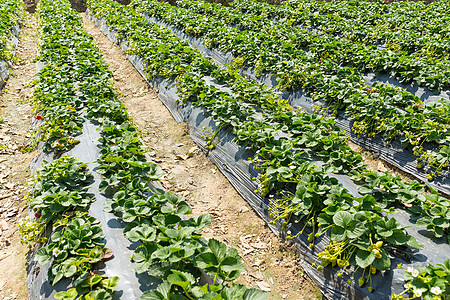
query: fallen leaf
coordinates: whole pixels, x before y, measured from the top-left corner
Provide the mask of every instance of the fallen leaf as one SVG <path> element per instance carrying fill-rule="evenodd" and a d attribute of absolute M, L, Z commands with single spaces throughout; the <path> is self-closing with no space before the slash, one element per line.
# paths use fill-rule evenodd
<path fill-rule="evenodd" d="M 12 254 L 14 253 L 12 252 L 10 252 L 10 253 L 2 255 L 0 258 L 0 261 L 4 260 L 6 258 Z"/>
<path fill-rule="evenodd" d="M 244 206 L 244 208 L 243 206 L 240 210 L 240 213 L 244 213 L 249 211 L 249 209 L 248 208 Z"/>
<path fill-rule="evenodd" d="M 15 183 L 9 182 L 5 184 L 5 187 L 9 189 L 13 189 L 15 185 Z"/>
<path fill-rule="evenodd" d="M 12 193 L 11 193 L 4 195 L 0 195 L 0 200 L 3 199 L 10 197 L 14 194 Z"/>
<path fill-rule="evenodd" d="M 175 158 L 175 160 L 186 160 L 188 157 L 189 156 L 181 155 L 176 155 Z"/>
<path fill-rule="evenodd" d="M 263 242 L 259 242 L 255 243 L 249 244 L 253 247 L 257 249 L 266 249 L 267 247 L 265 243 Z"/>
<path fill-rule="evenodd" d="M 0 220 L 0 229 L 4 231 L 5 231 L 9 229 L 9 227 L 6 221 L 4 220 Z"/>
<path fill-rule="evenodd" d="M 247 255 L 255 251 L 255 249 L 251 248 L 252 249 L 248 249 L 244 251 L 243 255 Z"/>
<path fill-rule="evenodd" d="M 109 249 L 110 248 L 105 248 L 102 252 L 102 259 L 107 260 L 111 259 L 114 255 L 114 254 L 113 250 Z"/>
<path fill-rule="evenodd" d="M 256 282 L 256 283 L 259 288 L 260 289 L 264 291 L 270 292 L 271 290 L 270 285 L 267 283 L 263 281 L 258 281 L 260 282 Z"/>
<path fill-rule="evenodd" d="M 255 261 L 253 265 L 253 266 L 257 266 L 258 267 L 262 265 L 265 261 L 264 259 L 259 259 L 255 260 Z"/>
<path fill-rule="evenodd" d="M 190 157 L 192 157 L 196 154 L 198 153 L 198 148 L 194 146 L 195 147 L 193 147 L 189 150 L 187 155 Z"/>

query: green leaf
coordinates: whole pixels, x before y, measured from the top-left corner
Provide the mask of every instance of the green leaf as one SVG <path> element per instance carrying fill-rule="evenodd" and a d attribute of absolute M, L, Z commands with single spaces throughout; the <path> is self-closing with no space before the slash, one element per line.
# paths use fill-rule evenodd
<path fill-rule="evenodd" d="M 75 288 L 72 288 L 66 291 L 61 291 L 55 294 L 55 298 L 58 299 L 70 300 L 74 300 L 77 298 L 78 294 Z"/>
<path fill-rule="evenodd" d="M 338 211 L 333 217 L 333 222 L 337 225 L 346 228 L 353 219 L 353 217 L 351 213 L 344 211 Z"/>
<path fill-rule="evenodd" d="M 212 266 L 218 266 L 219 264 L 216 257 L 213 253 L 209 252 L 204 252 L 206 253 L 202 253 L 196 257 L 194 263 L 198 268 L 205 269 Z"/>
<path fill-rule="evenodd" d="M 170 293 L 171 288 L 171 284 L 167 281 L 163 281 L 157 288 L 157 291 L 161 293 L 161 296 L 162 294 L 164 298 L 168 298 Z"/>
<path fill-rule="evenodd" d="M 334 241 L 342 241 L 347 237 L 347 233 L 345 229 L 341 227 L 337 226 L 333 226 L 330 232 L 330 238 Z"/>
<path fill-rule="evenodd" d="M 408 242 L 407 240 L 407 245 L 413 248 L 419 249 L 423 249 L 424 246 L 418 242 L 417 241 L 415 237 L 411 236 L 410 235 Z"/>
<path fill-rule="evenodd" d="M 144 242 L 151 242 L 155 240 L 156 236 L 156 231 L 154 228 L 147 224 L 142 224 L 142 226 L 138 226 L 133 228 L 129 231 L 125 233 L 125 236 L 131 241 L 135 242 L 139 241 Z"/>
<path fill-rule="evenodd" d="M 374 253 L 369 251 L 361 250 L 359 249 L 356 253 L 355 259 L 358 266 L 362 267 L 360 268 L 365 268 L 369 266 L 374 262 L 375 258 L 376 258 Z"/>
<path fill-rule="evenodd" d="M 226 256 L 227 247 L 226 244 L 214 239 L 210 239 L 208 242 L 208 245 L 212 252 L 213 253 L 215 254 L 218 263 L 221 263 Z"/>
<path fill-rule="evenodd" d="M 241 299 L 247 289 L 246 288 L 244 285 L 234 285 L 231 287 L 226 287 L 222 290 L 221 295 L 224 300 L 230 300 Z"/>
<path fill-rule="evenodd" d="M 367 194 L 373 192 L 373 189 L 367 186 L 364 186 L 364 185 L 360 187 L 359 190 L 360 194 Z"/>
<path fill-rule="evenodd" d="M 240 271 L 241 272 L 245 270 L 245 268 L 244 266 L 238 258 L 234 257 L 227 257 L 222 261 L 221 268 L 224 272 Z"/>
<path fill-rule="evenodd" d="M 212 218 L 210 214 L 204 214 L 197 217 L 193 218 L 195 221 L 195 225 L 198 231 L 200 231 L 204 228 L 208 227 L 211 223 L 212 222 Z"/>
<path fill-rule="evenodd" d="M 76 274 L 77 270 L 76 266 L 73 265 L 71 266 L 64 271 L 64 277 L 68 277 L 67 278 L 74 276 Z"/>
<path fill-rule="evenodd" d="M 361 222 L 355 220 L 351 222 L 351 227 L 347 229 L 347 236 L 352 239 L 355 239 L 361 236 L 366 232 L 366 228 L 364 224 Z"/>
<path fill-rule="evenodd" d="M 171 252 L 169 248 L 170 247 L 165 247 L 161 248 L 152 253 L 151 257 L 154 258 L 156 258 L 162 260 L 166 259 L 170 256 Z"/>
<path fill-rule="evenodd" d="M 268 298 L 268 293 L 264 291 L 257 289 L 252 288 L 247 290 L 246 290 L 245 294 L 244 292 L 243 300 L 267 300 Z"/>
<path fill-rule="evenodd" d="M 52 257 L 50 253 L 49 254 L 46 247 L 43 247 L 37 251 L 34 260 L 36 261 L 41 265 L 45 265 L 50 261 Z"/>
<path fill-rule="evenodd" d="M 374 266 L 379 270 L 387 270 L 389 269 L 391 265 L 391 261 L 390 259 L 385 252 L 386 251 L 381 251 L 382 258 L 376 258 L 373 263 Z"/>
<path fill-rule="evenodd" d="M 154 290 L 152 291 L 148 291 L 144 292 L 140 298 L 140 300 L 169 300 L 169 298 L 163 296 L 159 291 Z"/>
<path fill-rule="evenodd" d="M 167 279 L 168 282 L 174 285 L 177 285 L 183 288 L 183 290 L 187 291 L 191 290 L 191 285 L 195 283 L 196 281 L 193 275 L 189 273 L 175 270 L 171 270 L 173 273 L 168 276 Z"/>

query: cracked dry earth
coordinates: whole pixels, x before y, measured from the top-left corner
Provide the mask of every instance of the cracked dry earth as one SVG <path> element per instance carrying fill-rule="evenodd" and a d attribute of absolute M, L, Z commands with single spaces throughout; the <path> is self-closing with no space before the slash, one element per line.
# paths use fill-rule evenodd
<path fill-rule="evenodd" d="M 177 123 L 157 96 L 156 92 L 150 89 L 147 84 L 126 58 L 118 46 L 113 44 L 96 26 L 83 15 L 85 27 L 103 53 L 104 59 L 114 73 L 114 85 L 122 95 L 122 99 L 135 123 L 139 128 L 153 160 L 161 166 L 165 173 L 162 182 L 165 188 L 185 197 L 187 201 L 193 208 L 193 214 L 211 213 L 213 220 L 211 226 L 204 231 L 206 239 L 213 237 L 224 242 L 229 246 L 237 248 L 243 260 L 246 270 L 240 278 L 238 282 L 246 285 L 270 291 L 269 299 L 322 299 L 320 291 L 304 273 L 298 264 L 296 251 L 276 237 L 226 179 L 196 146 L 189 136 L 187 125 Z"/>
<path fill-rule="evenodd" d="M 19 44 L 16 50 L 16 62 L 12 68 L 10 77 L 5 87 L 0 93 L 0 299 L 4 300 L 19 299 L 27 299 L 26 282 L 26 268 L 25 263 L 27 248 L 20 243 L 20 235 L 18 231 L 18 225 L 20 218 L 26 214 L 26 202 L 24 198 L 28 192 L 27 182 L 30 177 L 29 166 L 32 158 L 36 156 L 35 152 L 24 151 L 31 143 L 31 131 L 32 109 L 29 103 L 32 91 L 30 84 L 35 74 L 35 65 L 33 61 L 36 54 L 36 30 L 37 26 L 35 17 L 27 14 L 23 18 Z"/>

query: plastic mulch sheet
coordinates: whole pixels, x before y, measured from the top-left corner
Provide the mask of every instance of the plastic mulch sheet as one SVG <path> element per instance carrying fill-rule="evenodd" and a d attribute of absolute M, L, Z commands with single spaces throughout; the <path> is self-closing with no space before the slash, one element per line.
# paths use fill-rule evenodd
<path fill-rule="evenodd" d="M 213 129 L 215 125 L 208 113 L 203 108 L 193 107 L 189 105 L 180 106 L 175 85 L 170 81 L 162 78 L 158 78 L 148 82 L 150 86 L 157 90 L 159 98 L 166 106 L 178 122 L 186 122 L 189 126 L 192 139 L 200 146 L 210 159 L 228 179 L 238 192 L 267 223 L 271 220 L 268 209 L 270 205 L 269 199 L 254 193 L 258 184 L 251 179 L 258 175 L 248 160 L 255 153 L 233 143 L 233 135 L 230 131 L 224 130 L 218 136 L 219 140 L 214 150 L 205 151 L 206 142 L 202 138 L 202 128 Z M 301 266 L 314 281 L 327 299 L 388 299 L 392 293 L 399 293 L 403 291 L 403 269 L 392 269 L 374 275 L 372 285 L 376 291 L 370 294 L 366 288 L 361 288 L 356 284 L 349 285 L 347 281 L 351 276 L 344 274 L 341 278 L 337 277 L 337 269 L 327 267 L 320 271 L 311 266 L 317 257 L 317 253 L 321 252 L 329 243 L 328 237 L 324 237 L 317 241 L 313 250 L 308 247 L 307 237 L 310 232 L 305 232 L 292 240 L 298 251 Z M 418 242 L 424 244 L 424 249 L 415 252 L 410 261 L 400 257 L 391 257 L 393 267 L 401 262 L 405 268 L 410 266 L 417 267 L 424 266 L 428 263 L 434 264 L 443 263 L 447 257 L 450 247 L 444 239 L 438 240 L 430 237 L 411 222 L 409 213 L 404 210 L 400 210 L 393 215 L 401 224 L 412 226 L 407 229 L 408 233 L 416 238 Z M 90 15 L 88 10 L 87 15 L 101 30 L 110 40 L 119 45 L 124 52 L 127 48 L 126 42 L 118 42 L 114 35 L 102 21 Z M 357 187 L 348 176 L 342 175 L 330 174 L 354 195 L 358 196 Z M 141 75 L 146 79 L 142 57 L 127 54 L 128 58 Z M 279 236 L 283 237 L 285 233 L 281 229 L 281 224 L 268 225 L 273 232 Z M 291 224 L 287 229 L 294 235 L 302 228 Z M 354 282 L 361 276 L 361 272 L 356 272 L 352 278 Z M 205 78 L 209 84 L 215 84 L 213 80 Z"/>

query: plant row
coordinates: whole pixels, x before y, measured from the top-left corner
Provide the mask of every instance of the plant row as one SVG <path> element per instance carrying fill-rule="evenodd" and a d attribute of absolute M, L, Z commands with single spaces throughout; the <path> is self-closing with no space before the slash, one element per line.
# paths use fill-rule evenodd
<path fill-rule="evenodd" d="M 23 11 L 23 5 L 22 1 L 18 0 L 5 0 L 0 3 L 0 61 L 11 61 L 13 57 L 12 52 L 12 46 L 10 42 L 11 38 L 13 34 L 11 29 L 18 24 Z"/>
<path fill-rule="evenodd" d="M 34 259 L 41 265 L 51 264 L 47 274 L 49 282 L 54 285 L 64 279 L 70 280 L 69 289 L 54 294 L 56 299 L 112 299 L 119 277 L 108 277 L 98 272 L 98 263 L 110 259 L 113 255 L 112 251 L 105 247 L 105 237 L 98 220 L 87 214 L 89 206 L 96 198 L 87 191 L 93 180 L 93 175 L 87 170 L 87 164 L 81 163 L 75 158 L 67 156 L 59 156 L 79 142 L 74 138 L 80 133 L 84 119 L 80 111 L 84 108 L 83 100 L 78 91 L 84 80 L 93 79 L 81 64 L 89 56 L 88 49 L 84 47 L 91 41 L 87 35 L 83 33 L 78 15 L 72 10 L 69 1 L 41 1 L 39 5 L 40 49 L 38 58 L 43 67 L 37 74 L 33 98 L 37 121 L 36 140 L 42 141 L 43 152 L 52 153 L 54 158 L 61 157 L 51 162 L 43 162 L 34 179 L 34 187 L 29 196 L 29 207 L 34 213 L 34 219 L 27 218 L 20 225 L 23 243 L 41 243 L 45 244 L 35 254 Z M 78 52 L 85 48 L 86 53 Z"/>
<path fill-rule="evenodd" d="M 332 34 L 352 41 L 369 45 L 377 45 L 401 55 L 425 56 L 434 59 L 448 59 L 450 47 L 448 40 L 450 31 L 447 25 L 450 19 L 448 13 L 450 6 L 448 1 L 436 1 L 428 5 L 423 2 L 394 2 L 388 5 L 379 2 L 359 1 L 350 1 L 330 2 L 295 0 L 286 1 L 279 5 L 271 5 L 261 2 L 243 0 L 245 1 L 232 1 L 231 6 L 239 11 L 309 28 L 314 28 L 328 34 Z"/>
<path fill-rule="evenodd" d="M 233 64 L 239 68 L 248 65 L 253 66 L 256 74 L 268 72 L 274 75 L 281 89 L 299 87 L 307 91 L 312 98 L 323 103 L 317 110 L 335 115 L 342 110 L 353 121 L 352 130 L 360 137 L 364 135 L 371 136 L 380 135 L 388 145 L 393 139 L 399 139 L 404 147 L 414 152 L 419 161 L 418 168 L 429 166 L 427 178 L 431 181 L 437 175 L 448 170 L 450 157 L 449 136 L 450 121 L 447 117 L 450 110 L 450 101 L 443 99 L 437 103 L 424 104 L 419 98 L 408 92 L 379 82 L 368 87 L 356 68 L 349 66 L 343 67 L 334 60 L 323 37 L 304 30 L 296 31 L 284 25 L 261 25 L 268 22 L 263 22 L 249 30 L 244 31 L 223 24 L 223 18 L 207 15 L 203 17 L 195 12 L 151 0 L 133 2 L 135 6 L 143 12 L 172 24 L 189 34 L 201 37 L 206 46 L 233 53 L 235 57 Z M 198 2 L 186 0 L 180 2 L 180 6 L 191 2 L 195 7 Z M 425 150 L 424 144 L 433 144 L 433 150 Z M 309 52 L 301 49 L 305 45 L 309 46 Z M 355 53 L 352 49 L 351 56 L 355 60 Z M 342 42 L 333 38 L 333 43 Z M 205 6 L 214 5 L 201 2 Z M 230 13 L 232 17 L 236 14 Z"/>
<path fill-rule="evenodd" d="M 42 44 L 39 59 L 46 64 L 37 83 L 35 94 L 39 123 L 39 133 L 46 151 L 53 150 L 56 156 L 70 149 L 79 142 L 77 137 L 86 118 L 98 124 L 101 134 L 101 148 L 98 161 L 100 166 L 98 171 L 104 178 L 99 187 L 101 192 L 111 196 L 112 200 L 107 203 L 107 210 L 119 214 L 127 225 L 123 233 L 130 241 L 141 243 L 132 256 L 138 273 L 145 272 L 162 280 L 156 290 L 145 292 L 141 299 L 210 299 L 215 296 L 219 299 L 266 299 L 266 293 L 255 289 L 248 289 L 241 285 L 231 284 L 244 268 L 236 249 L 227 249 L 225 244 L 213 239 L 207 241 L 201 237 L 201 230 L 211 223 L 211 216 L 207 214 L 197 217 L 184 217 L 192 212 L 187 203 L 173 194 L 151 190 L 149 183 L 162 175 L 161 169 L 153 163 L 147 161 L 145 147 L 140 141 L 139 132 L 130 120 L 111 83 L 112 76 L 99 51 L 83 28 L 80 16 L 71 9 L 68 1 L 60 0 L 52 5 L 44 0 L 40 5 Z M 73 259 L 64 252 L 66 244 L 82 247 L 84 242 L 95 249 L 89 252 L 76 250 L 76 254 L 91 260 L 109 255 L 109 251 L 98 251 L 104 244 L 104 238 L 98 225 L 87 215 L 80 221 L 78 215 L 75 220 L 63 221 L 67 227 L 52 235 L 50 244 L 37 252 L 36 259 L 44 264 L 55 256 L 49 278 L 54 284 L 62 276 L 73 276 L 73 265 L 89 266 L 88 262 Z M 97 281 L 99 275 L 92 274 L 87 280 L 85 274 L 74 273 L 79 277 L 73 282 L 74 288 L 56 295 L 65 299 L 79 299 L 83 293 L 85 279 L 95 288 L 99 286 L 111 291 L 116 279 Z M 71 188 L 79 189 L 82 184 L 63 178 L 54 169 L 45 171 L 50 177 L 67 184 Z M 83 190 L 83 196 L 72 192 L 63 207 L 72 202 L 87 204 L 92 201 Z M 53 218 L 38 204 L 31 200 L 30 206 L 36 209 L 42 219 Z M 69 166 L 69 176 L 89 177 L 81 169 Z M 50 187 L 48 203 L 51 209 L 57 207 L 54 190 Z M 201 283 L 201 269 L 214 278 L 210 283 Z M 105 294 L 101 294 L 88 294 L 95 299 L 106 299 Z M 55 280 L 53 270 L 62 273 Z"/>
<path fill-rule="evenodd" d="M 92 0 L 87 2 L 91 13 L 109 27 L 118 39 L 126 42 L 129 47 L 127 52 L 142 57 L 149 80 L 156 77 L 170 78 L 175 81 L 181 101 L 205 108 L 217 124 L 216 130 L 205 135 L 209 148 L 213 148 L 218 133 L 225 128 L 232 128 L 236 141 L 239 145 L 255 149 L 256 156 L 253 162 L 262 173 L 259 177 L 260 191 L 263 195 L 271 194 L 275 207 L 272 215 L 275 220 L 283 221 L 282 229 L 287 230 L 293 223 L 311 228 L 313 232 L 308 239 L 313 249 L 316 237 L 329 234 L 331 240 L 328 248 L 321 253 L 322 266 L 337 265 L 350 274 L 359 269 L 366 270 L 358 281 L 362 287 L 378 270 L 386 270 L 391 267 L 390 258 L 394 249 L 397 254 L 404 253 L 408 247 L 421 247 L 394 218 L 387 217 L 398 203 L 412 201 L 418 208 L 430 204 L 434 207 L 444 208 L 444 215 L 432 219 L 439 224 L 442 219 L 445 227 L 429 230 L 444 234 L 448 227 L 448 201 L 436 194 L 425 196 L 423 186 L 417 183 L 408 184 L 391 175 L 371 172 L 364 165 L 360 156 L 350 150 L 347 144 L 348 140 L 340 129 L 335 126 L 333 120 L 299 111 L 294 111 L 270 89 L 243 78 L 234 71 L 221 69 L 198 51 L 179 39 L 168 30 L 155 25 L 130 7 L 120 5 L 113 1 L 100 1 Z M 351 172 L 356 180 L 366 184 L 360 189 L 366 196 L 354 197 L 335 179 L 328 176 L 329 172 Z M 204 76 L 212 76 L 219 82 L 226 83 L 231 93 L 205 82 Z M 315 157 L 322 157 L 325 167 L 319 167 L 311 161 Z M 429 218 L 424 209 L 420 218 Z M 294 187 L 295 193 L 288 192 L 289 187 Z M 295 236 L 288 233 L 290 239 Z"/>

